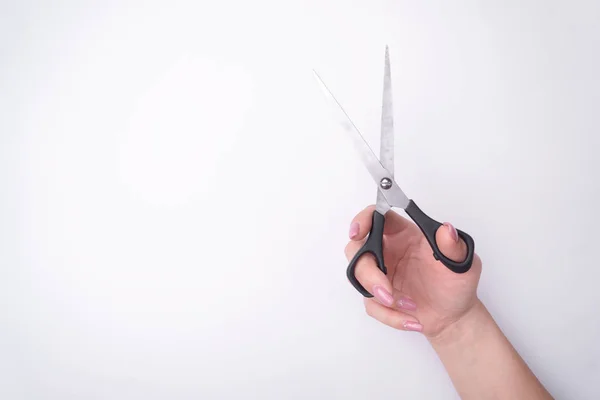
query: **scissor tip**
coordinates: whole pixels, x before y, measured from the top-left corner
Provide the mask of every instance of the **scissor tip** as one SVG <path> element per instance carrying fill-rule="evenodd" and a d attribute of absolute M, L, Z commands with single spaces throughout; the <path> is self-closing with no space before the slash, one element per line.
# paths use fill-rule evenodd
<path fill-rule="evenodd" d="M 315 69 L 312 69 L 313 76 L 317 81 L 321 82 L 322 80 L 319 75 L 316 71 Z"/>

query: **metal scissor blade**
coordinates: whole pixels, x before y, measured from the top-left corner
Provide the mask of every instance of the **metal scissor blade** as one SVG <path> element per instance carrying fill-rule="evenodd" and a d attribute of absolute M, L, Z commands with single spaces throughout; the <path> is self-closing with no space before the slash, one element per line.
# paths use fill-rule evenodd
<path fill-rule="evenodd" d="M 320 77 L 317 72 L 313 70 L 314 75 L 330 104 L 335 115 L 342 126 L 354 143 L 356 149 L 360 156 L 363 163 L 378 187 L 378 191 L 382 193 L 389 206 L 405 208 L 408 206 L 409 200 L 393 179 L 393 175 L 382 165 L 367 143 L 358 129 L 349 117 L 340 104 L 329 90 Z M 389 179 L 391 182 L 391 187 L 386 190 L 381 189 L 380 185 L 383 179 Z"/>
<path fill-rule="evenodd" d="M 385 60 L 382 105 L 380 145 L 380 161 L 383 166 L 390 174 L 392 180 L 394 176 L 394 134 L 393 111 L 391 73 L 389 53 L 389 49 L 386 45 L 385 52 Z M 381 190 L 378 190 L 377 195 L 376 209 L 381 212 L 386 211 L 386 207 L 389 207 Z"/>

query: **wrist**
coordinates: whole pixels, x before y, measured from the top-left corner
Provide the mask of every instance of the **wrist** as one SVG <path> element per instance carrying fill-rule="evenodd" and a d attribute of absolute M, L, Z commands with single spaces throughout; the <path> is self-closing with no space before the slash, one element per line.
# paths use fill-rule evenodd
<path fill-rule="evenodd" d="M 478 298 L 474 305 L 460 318 L 434 336 L 428 338 L 429 342 L 447 370 L 460 397 L 465 399 L 502 398 L 553 399 L 537 379 L 504 335 L 482 302 Z"/>
<path fill-rule="evenodd" d="M 488 329 L 494 322 L 491 316 L 481 301 L 477 298 L 472 307 L 462 316 L 435 335 L 427 338 L 435 350 L 446 347 L 461 346 L 466 343 L 471 343 L 482 335 L 482 333 Z"/>

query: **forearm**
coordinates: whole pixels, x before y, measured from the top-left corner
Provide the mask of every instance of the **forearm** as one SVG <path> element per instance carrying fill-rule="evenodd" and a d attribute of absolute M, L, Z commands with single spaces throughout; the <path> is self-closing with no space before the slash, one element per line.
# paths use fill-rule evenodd
<path fill-rule="evenodd" d="M 437 336 L 429 340 L 445 367 L 456 389 L 463 400 L 476 399 L 526 399 L 530 400 L 547 399 L 553 399 L 538 380 L 501 331 L 483 304 L 479 300 L 474 308 L 460 320 Z"/>

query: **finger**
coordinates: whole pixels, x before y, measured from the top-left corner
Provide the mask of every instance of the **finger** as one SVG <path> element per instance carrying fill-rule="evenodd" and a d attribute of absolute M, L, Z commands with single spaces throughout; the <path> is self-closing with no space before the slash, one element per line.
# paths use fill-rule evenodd
<path fill-rule="evenodd" d="M 439 227 L 436 233 L 436 241 L 439 249 L 445 256 L 456 262 L 460 262 L 464 261 L 467 255 L 467 247 L 464 241 L 459 238 L 457 230 L 452 224 L 446 222 L 441 226 Z"/>
<path fill-rule="evenodd" d="M 400 311 L 391 309 L 384 306 L 371 299 L 364 299 L 365 309 L 368 315 L 382 323 L 398 330 L 413 331 L 422 332 L 423 327 L 416 318 Z"/>
<path fill-rule="evenodd" d="M 394 300 L 394 307 L 410 315 L 414 315 L 417 309 L 417 305 L 415 301 L 409 296 L 394 288 L 393 294 Z"/>
<path fill-rule="evenodd" d="M 373 214 L 375 210 L 375 205 L 370 205 L 358 213 L 351 222 L 349 232 L 349 236 L 351 240 L 363 240 L 371 229 Z M 385 219 L 384 234 L 394 234 L 412 226 L 411 222 L 394 211 L 391 210 L 385 214 Z"/>
<path fill-rule="evenodd" d="M 367 253 L 361 256 L 356 265 L 354 272 L 355 277 L 362 286 L 382 304 L 388 307 L 394 306 L 393 288 L 389 280 L 386 276 L 377 266 L 374 258 L 371 254 Z M 362 242 L 350 241 L 345 248 L 346 259 L 351 260 L 362 245 Z"/>
<path fill-rule="evenodd" d="M 372 216 L 376 206 L 370 205 L 362 210 L 355 216 L 351 222 L 349 232 L 349 238 L 352 240 L 360 240 L 364 239 L 369 232 L 371 228 L 372 222 Z"/>

